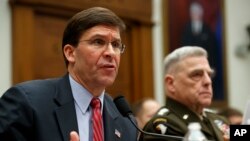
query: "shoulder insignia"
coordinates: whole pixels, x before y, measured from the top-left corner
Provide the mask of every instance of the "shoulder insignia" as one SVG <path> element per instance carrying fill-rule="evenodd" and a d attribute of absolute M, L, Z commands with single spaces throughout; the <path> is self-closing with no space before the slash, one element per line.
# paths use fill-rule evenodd
<path fill-rule="evenodd" d="M 160 134 L 165 134 L 167 130 L 167 126 L 163 125 L 164 124 L 160 124 L 156 126 L 156 130 L 158 130 L 162 133 Z"/>
<path fill-rule="evenodd" d="M 155 129 L 157 131 L 162 134 L 165 134 L 167 130 L 167 127 L 165 123 L 167 123 L 167 119 L 165 118 L 156 118 L 153 122 L 153 126 Z"/>
<path fill-rule="evenodd" d="M 165 118 L 157 118 L 153 121 L 154 125 L 156 123 L 167 123 L 167 119 Z"/>
<path fill-rule="evenodd" d="M 157 115 L 161 115 L 161 116 L 165 115 L 169 113 L 169 109 L 165 108 L 160 109 L 157 114 Z"/>

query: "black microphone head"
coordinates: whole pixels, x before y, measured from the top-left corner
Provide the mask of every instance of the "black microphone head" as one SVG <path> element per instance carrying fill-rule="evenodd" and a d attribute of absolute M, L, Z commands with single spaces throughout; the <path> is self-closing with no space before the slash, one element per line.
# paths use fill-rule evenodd
<path fill-rule="evenodd" d="M 177 140 L 181 140 L 182 141 L 183 139 L 183 137 L 179 136 L 169 135 L 154 133 L 144 131 L 138 127 L 136 123 L 135 124 L 135 120 L 132 112 L 129 105 L 125 99 L 124 96 L 120 95 L 121 96 L 118 96 L 113 100 L 116 106 L 119 111 L 123 116 L 128 117 L 128 118 L 131 122 L 136 128 L 137 130 L 143 134 L 150 136 L 160 137 L 161 139 L 170 138 Z"/>
<path fill-rule="evenodd" d="M 121 95 L 115 98 L 113 99 L 115 100 L 113 100 L 116 106 L 120 113 L 124 116 L 129 116 L 127 115 L 132 114 L 132 112 L 129 105 L 124 97 L 124 96 Z"/>

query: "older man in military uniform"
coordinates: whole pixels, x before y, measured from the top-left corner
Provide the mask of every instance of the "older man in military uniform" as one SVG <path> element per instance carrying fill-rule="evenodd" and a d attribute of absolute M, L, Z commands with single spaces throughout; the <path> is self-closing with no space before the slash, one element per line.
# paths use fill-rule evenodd
<path fill-rule="evenodd" d="M 229 140 L 229 129 L 228 122 L 222 117 L 210 110 L 204 109 L 211 105 L 213 95 L 212 90 L 212 83 L 211 78 L 213 75 L 214 71 L 211 69 L 207 59 L 207 53 L 204 49 L 200 47 L 190 46 L 186 46 L 177 49 L 167 56 L 164 61 L 165 68 L 164 73 L 165 73 L 164 82 L 165 89 L 167 96 L 167 101 L 165 106 L 161 108 L 155 116 L 148 122 L 144 128 L 144 130 L 149 132 L 167 135 L 177 136 L 179 137 L 160 137 L 145 135 L 142 134 L 140 137 L 140 141 L 170 141 L 181 140 L 187 132 L 188 130 L 187 125 L 192 122 L 197 122 L 201 124 L 201 130 L 204 134 L 208 140 L 219 141 Z"/>

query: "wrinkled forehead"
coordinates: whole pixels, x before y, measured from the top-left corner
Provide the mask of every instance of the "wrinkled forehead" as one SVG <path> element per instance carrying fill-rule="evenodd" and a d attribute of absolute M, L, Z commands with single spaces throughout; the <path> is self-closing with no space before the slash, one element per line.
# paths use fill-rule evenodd
<path fill-rule="evenodd" d="M 92 27 L 87 30 L 84 32 L 83 32 L 81 37 L 88 37 L 86 38 L 96 37 L 111 38 L 120 39 L 120 32 L 119 27 L 115 26 L 107 25 L 98 25 L 93 27 Z"/>
<path fill-rule="evenodd" d="M 208 59 L 204 56 L 187 56 L 189 57 L 185 57 L 181 59 L 176 63 L 175 68 L 176 66 L 176 71 L 180 70 L 185 71 L 185 70 L 200 69 L 204 69 L 208 71 L 212 71 L 212 70 L 209 64 Z"/>

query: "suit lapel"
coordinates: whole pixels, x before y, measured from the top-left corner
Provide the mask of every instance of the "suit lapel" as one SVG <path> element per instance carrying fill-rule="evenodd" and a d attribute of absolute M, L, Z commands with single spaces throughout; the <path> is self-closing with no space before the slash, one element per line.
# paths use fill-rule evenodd
<path fill-rule="evenodd" d="M 109 99 L 107 95 L 105 95 L 104 102 L 103 116 L 104 124 L 104 130 L 105 140 L 108 141 L 113 141 L 113 139 L 117 139 L 117 141 L 122 137 L 122 129 L 116 121 L 118 117 L 118 115 L 116 111 L 114 110 L 114 106 L 111 100 Z"/>
<path fill-rule="evenodd" d="M 64 141 L 69 141 L 69 135 L 72 130 L 73 132 L 73 130 L 78 132 L 78 128 L 76 115 L 74 101 L 72 94 L 71 87 L 70 87 L 68 75 L 65 75 L 61 81 L 59 83 L 57 89 L 58 90 L 56 95 L 55 96 L 55 101 L 58 105 L 59 106 L 55 109 L 56 117 L 57 118 L 60 130 L 64 139 Z"/>
<path fill-rule="evenodd" d="M 69 105 L 65 105 L 57 109 L 56 110 L 56 116 L 58 120 L 58 123 L 61 130 L 61 132 L 65 141 L 69 141 L 69 135 L 71 131 L 76 131 L 78 132 L 77 120 L 75 116 L 74 117 L 75 113 L 72 109 L 72 107 L 75 105 L 70 104 Z"/>

